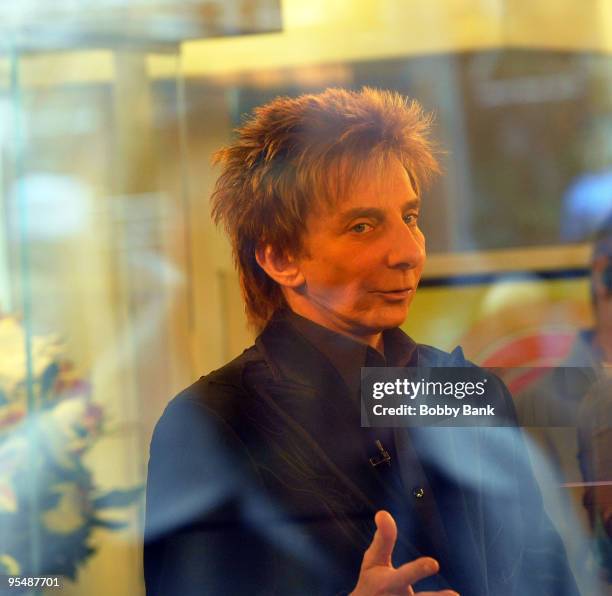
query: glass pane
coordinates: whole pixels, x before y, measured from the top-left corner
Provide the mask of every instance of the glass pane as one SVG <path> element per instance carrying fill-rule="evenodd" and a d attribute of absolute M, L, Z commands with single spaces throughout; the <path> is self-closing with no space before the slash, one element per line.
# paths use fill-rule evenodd
<path fill-rule="evenodd" d="M 575 357 L 595 358 L 597 376 L 609 371 L 609 309 L 594 291 L 611 287 L 609 258 L 591 259 L 593 234 L 612 210 L 611 85 L 612 12 L 606 0 L 544 2 L 440 0 L 419 2 L 350 0 L 102 0 L 91 6 L 69 0 L 0 6 L 0 473 L 0 576 L 58 574 L 65 594 L 145 594 L 142 559 L 147 473 L 153 432 L 174 395 L 251 348 L 258 332 L 247 325 L 243 289 L 228 238 L 212 221 L 209 200 L 220 172 L 210 156 L 237 139 L 236 130 L 254 110 L 281 95 L 293 98 L 335 87 L 388 89 L 416 99 L 435 117 L 432 133 L 444 171 L 423 194 L 420 221 L 429 254 L 418 292 L 401 327 L 414 341 L 451 352 L 460 344 L 467 359 L 495 370 L 509 388 L 522 422 L 547 512 L 566 547 L 570 566 L 584 594 L 596 594 L 610 572 L 607 492 L 612 476 L 606 451 L 609 383 L 575 387 L 565 376 L 592 367 Z M 333 572 L 312 589 L 307 562 L 347 558 L 340 570 L 346 594 L 356 586 L 360 558 L 374 530 L 372 511 L 330 506 L 322 518 L 311 515 L 315 503 L 355 496 L 351 489 L 392 459 L 393 486 L 410 506 L 398 525 L 424 544 L 437 518 L 451 534 L 458 502 L 467 509 L 460 521 L 481 556 L 513 533 L 516 505 L 536 482 L 530 473 L 492 502 L 467 490 L 477 464 L 493 466 L 480 488 L 510 469 L 505 446 L 491 458 L 452 446 L 452 434 L 440 434 L 441 461 L 406 453 L 410 446 L 387 434 L 374 453 L 353 457 L 367 431 L 338 415 L 340 384 L 318 400 L 331 410 L 317 410 L 308 391 L 280 414 L 259 421 L 277 448 L 253 446 L 250 430 L 261 409 L 236 430 L 265 490 L 248 492 L 232 433 L 201 432 L 199 415 L 182 417 L 167 437 L 172 464 L 164 487 L 177 498 L 163 502 L 165 570 L 206 593 L 209 578 L 229 594 L 232 580 L 265 593 L 271 579 L 282 593 L 327 593 Z M 325 368 L 303 358 L 270 400 L 285 405 L 300 386 L 323 379 Z M 255 392 L 230 415 L 223 408 L 240 394 L 244 377 L 212 396 L 230 427 L 264 394 Z M 362 524 L 359 537 L 335 553 L 322 527 L 336 540 L 351 533 L 332 516 Z M 321 450 L 351 482 L 336 486 L 339 474 L 308 467 Z M 542 408 L 563 420 L 565 428 L 533 428 L 530 419 L 542 420 Z M 512 578 L 515 567 L 491 553 L 488 571 Z M 211 517 L 171 526 L 189 505 Z M 440 525 L 432 531 L 432 554 L 443 556 Z M 292 422 L 301 415 L 321 423 L 299 428 Z M 255 354 L 267 363 L 260 341 L 238 363 Z M 296 515 L 287 523 L 267 524 L 288 510 Z M 268 547 L 282 563 L 268 573 Z M 402 474 L 396 473 L 396 449 L 404 451 Z M 415 484 L 408 473 L 423 467 L 422 483 Z M 208 547 L 203 537 L 219 537 L 220 550 Z M 407 561 L 405 543 L 397 550 L 398 563 Z M 352 357 L 349 374 L 359 374 L 360 362 Z M 193 473 L 180 475 L 194 460 L 201 466 Z M 558 559 L 541 558 L 543 570 Z M 370 503 L 379 494 L 367 484 Z M 368 253 L 355 250 L 346 262 Z M 459 540 L 454 551 L 469 552 Z M 261 556 L 262 568 L 248 569 Z M 218 429 L 214 415 L 204 421 Z M 410 515 L 424 504 L 422 517 Z M 515 551 L 528 552 L 528 540 Z"/>
<path fill-rule="evenodd" d="M 0 269 L 0 574 L 27 576 L 57 574 L 66 594 L 144 594 L 142 571 L 142 537 L 147 456 L 151 431 L 167 398 L 191 380 L 193 373 L 190 334 L 194 316 L 192 288 L 185 126 L 181 123 L 186 101 L 180 63 L 180 45 L 185 39 L 247 35 L 281 28 L 279 2 L 145 2 L 137 0 L 123 3 L 101 2 L 86 7 L 72 2 L 34 2 L 0 7 L 3 55 L 1 60 Z M 23 585 L 30 593 L 40 593 L 31 583 Z"/>
<path fill-rule="evenodd" d="M 13 258 L 8 271 L 11 302 L 6 305 L 2 321 L 10 343 L 2 348 L 25 356 L 26 368 L 15 382 L 24 384 L 27 401 L 14 386 L 7 397 L 14 415 L 28 414 L 31 427 L 28 457 L 37 473 L 29 476 L 29 483 L 14 476 L 8 484 L 10 507 L 31 512 L 29 529 L 17 545 L 15 532 L 9 533 L 8 560 L 22 575 L 59 574 L 76 582 L 65 587 L 68 593 L 95 593 L 100 576 L 112 572 L 117 580 L 116 589 L 132 595 L 141 589 L 139 543 L 144 467 L 142 402 L 141 357 L 161 358 L 151 346 L 166 343 L 167 307 L 180 276 L 171 262 L 170 231 L 181 216 L 181 195 L 164 189 L 158 151 L 161 140 L 156 112 L 177 114 L 176 98 L 163 97 L 163 110 L 147 75 L 147 51 L 104 52 L 89 57 L 74 51 L 57 60 L 55 55 L 15 56 L 11 102 L 14 143 L 6 143 L 4 155 L 10 171 L 4 178 L 4 202 L 8 224 L 7 245 Z M 3 429 L 6 446 L 16 443 L 26 429 L 17 421 Z M 172 361 L 162 358 L 154 381 L 162 386 L 171 374 Z M 83 66 L 106 70 L 106 78 L 91 81 Z M 176 65 L 176 54 L 163 57 Z"/>

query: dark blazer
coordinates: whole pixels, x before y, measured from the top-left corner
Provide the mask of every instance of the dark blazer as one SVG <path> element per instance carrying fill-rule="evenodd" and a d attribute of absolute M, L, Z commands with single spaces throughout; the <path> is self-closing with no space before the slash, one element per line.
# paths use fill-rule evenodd
<path fill-rule="evenodd" d="M 330 361 L 280 317 L 273 318 L 254 345 L 229 364 L 199 380 L 171 401 L 156 427 L 151 445 L 147 492 L 144 568 L 148 596 L 244 594 L 317 595 L 347 593 L 355 587 L 363 554 L 374 533 L 373 515 L 381 507 L 391 511 L 398 523 L 399 535 L 394 557 L 396 565 L 426 554 L 441 562 L 441 574 L 417 584 L 420 590 L 450 587 L 464 595 L 573 595 L 578 593 L 561 544 L 544 511 L 518 428 L 471 428 L 361 429 L 358 407 Z M 418 366 L 471 366 L 458 348 L 451 354 L 418 344 Z M 391 465 L 372 467 L 368 461 L 375 438 L 382 436 L 391 453 Z M 497 378 L 499 401 L 511 410 L 511 397 Z"/>

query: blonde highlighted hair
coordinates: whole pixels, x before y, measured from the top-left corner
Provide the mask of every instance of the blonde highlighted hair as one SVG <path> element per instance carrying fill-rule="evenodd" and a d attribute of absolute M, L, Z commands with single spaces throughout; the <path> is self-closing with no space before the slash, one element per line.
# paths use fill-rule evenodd
<path fill-rule="evenodd" d="M 359 91 L 331 88 L 319 94 L 305 94 L 296 98 L 280 97 L 255 109 L 253 115 L 236 131 L 237 137 L 233 143 L 215 153 L 214 160 L 222 169 L 211 198 L 213 220 L 224 227 L 231 241 L 235 263 L 239 273 L 248 321 L 260 330 L 275 310 L 286 305 L 280 287 L 261 268 L 255 258 L 256 247 L 269 244 L 280 254 L 300 255 L 303 249 L 302 242 L 308 216 L 321 207 L 341 200 L 368 166 L 381 169 L 389 158 L 395 157 L 405 166 L 417 193 L 439 169 L 429 137 L 431 115 L 424 113 L 419 103 L 394 92 L 364 87 Z"/>

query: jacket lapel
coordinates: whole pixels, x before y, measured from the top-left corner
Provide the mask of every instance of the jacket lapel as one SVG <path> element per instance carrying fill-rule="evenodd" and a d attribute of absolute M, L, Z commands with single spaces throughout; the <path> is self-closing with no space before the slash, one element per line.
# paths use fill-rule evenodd
<path fill-rule="evenodd" d="M 363 450 L 359 407 L 352 399 L 343 380 L 329 361 L 282 318 L 273 318 L 255 342 L 267 364 L 272 377 L 258 379 L 256 391 L 283 422 L 289 449 L 305 449 L 314 474 L 320 480 L 321 492 L 342 496 L 349 510 L 360 510 L 366 518 L 367 524 L 343 520 L 361 549 L 366 548 L 372 539 L 373 517 L 378 507 L 367 494 L 368 482 L 377 472 L 369 463 L 367 454 Z M 402 545 L 404 555 L 412 559 L 423 555 L 411 541 L 409 527 L 398 524 L 398 543 Z M 444 536 L 443 526 L 433 503 L 416 522 L 425 524 L 427 529 Z M 414 498 L 410 493 L 403 496 L 409 504 Z M 404 448 L 409 440 L 403 432 L 402 444 Z M 411 464 L 418 464 L 418 459 L 410 458 Z M 407 490 L 412 491 L 412 485 Z"/>
<path fill-rule="evenodd" d="M 482 436 L 480 428 L 459 428 L 447 427 L 431 428 L 399 429 L 410 434 L 410 439 L 407 443 L 420 467 L 429 470 L 425 475 L 438 502 L 436 507 L 431 507 L 426 514 L 428 526 L 431 536 L 437 537 L 436 549 L 453 571 L 453 577 L 462 576 L 465 583 L 475 586 L 486 586 L 486 554 L 484 550 L 483 523 L 481 507 L 483 480 L 480 458 L 482 447 Z M 456 349 L 451 355 L 443 360 L 426 350 L 419 350 L 416 365 L 424 367 L 446 366 L 463 367 L 469 365 L 460 349 Z"/>
<path fill-rule="evenodd" d="M 255 342 L 264 357 L 272 376 L 261 376 L 257 382 L 256 393 L 266 401 L 266 405 L 281 420 L 285 430 L 283 437 L 287 449 L 291 452 L 301 451 L 301 461 L 307 460 L 310 471 L 311 481 L 319 485 L 321 494 L 330 494 L 342 501 L 343 507 L 334 507 L 339 510 L 360 511 L 371 520 L 376 510 L 374 504 L 348 469 L 348 461 L 354 464 L 360 446 L 345 438 L 345 432 L 353 422 L 350 400 L 346 394 L 345 385 L 334 367 L 285 320 L 273 319 Z M 367 545 L 371 539 L 370 532 L 359 523 L 348 524 L 353 540 L 357 540 L 360 546 Z"/>

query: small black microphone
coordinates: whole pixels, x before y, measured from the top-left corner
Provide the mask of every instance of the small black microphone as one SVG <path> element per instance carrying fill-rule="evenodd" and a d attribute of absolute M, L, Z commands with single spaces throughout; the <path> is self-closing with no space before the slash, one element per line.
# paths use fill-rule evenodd
<path fill-rule="evenodd" d="M 369 458 L 370 464 L 374 467 L 384 464 L 390 465 L 391 458 L 389 453 L 385 449 L 382 444 L 380 440 L 376 440 L 375 443 L 379 451 L 379 455 Z"/>

